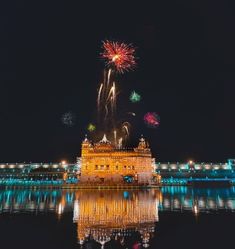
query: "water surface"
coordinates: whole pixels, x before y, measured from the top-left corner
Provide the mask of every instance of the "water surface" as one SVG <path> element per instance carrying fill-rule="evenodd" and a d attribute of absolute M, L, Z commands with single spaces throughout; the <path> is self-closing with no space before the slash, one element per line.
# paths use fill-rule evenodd
<path fill-rule="evenodd" d="M 233 229 L 235 222 L 235 188 L 210 188 L 164 187 L 160 189 L 140 190 L 78 190 L 74 191 L 66 190 L 15 190 L 11 189 L 5 190 L 0 190 L 0 247 L 5 249 L 17 248 L 71 249 L 78 248 L 139 248 L 185 248 L 219 248 L 231 246 L 233 242 Z"/>

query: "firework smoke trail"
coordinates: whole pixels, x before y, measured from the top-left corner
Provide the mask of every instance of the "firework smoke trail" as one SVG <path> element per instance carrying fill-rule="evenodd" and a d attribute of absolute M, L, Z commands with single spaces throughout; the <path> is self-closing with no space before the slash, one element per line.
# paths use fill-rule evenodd
<path fill-rule="evenodd" d="M 127 126 L 125 125 L 124 124 L 123 128 L 126 132 L 127 136 L 129 136 L 129 130 Z"/>
<path fill-rule="evenodd" d="M 130 132 L 130 126 L 131 126 L 129 122 L 124 122 L 122 125 L 122 129 L 124 132 L 126 136 L 126 138 L 129 138 Z"/>
<path fill-rule="evenodd" d="M 106 102 L 108 102 L 112 95 L 112 97 L 113 97 L 115 93 L 115 82 L 113 82 L 113 84 L 111 88 L 110 89 Z"/>
<path fill-rule="evenodd" d="M 118 139 L 118 148 L 121 149 L 122 148 L 123 138 L 122 137 Z"/>
<path fill-rule="evenodd" d="M 112 108 L 112 111 L 113 113 L 116 108 L 116 87 L 115 82 L 113 82 L 112 91 L 112 100 L 111 104 Z"/>
<path fill-rule="evenodd" d="M 127 114 L 134 116 L 136 116 L 136 113 L 132 112 L 128 112 Z"/>
<path fill-rule="evenodd" d="M 115 120 L 116 100 L 116 84 L 114 81 L 111 85 L 112 74 L 112 70 L 110 68 L 108 71 L 104 69 L 104 76 L 103 83 L 100 84 L 97 95 L 97 102 L 98 120 L 98 124 L 102 125 L 102 126 L 106 133 L 111 130 L 114 129 L 115 125 Z"/>
<path fill-rule="evenodd" d="M 116 148 L 117 140 L 117 132 L 118 131 L 114 130 L 114 142 Z"/>
<path fill-rule="evenodd" d="M 106 102 L 106 103 L 110 104 L 109 103 L 111 104 L 112 113 L 114 113 L 114 109 L 116 108 L 116 86 L 114 81 L 113 84 L 111 88 L 110 89 Z"/>
<path fill-rule="evenodd" d="M 104 76 L 103 83 L 101 83 L 98 90 L 97 101 L 98 118 L 100 118 L 101 113 L 104 112 L 105 119 L 106 119 L 109 113 L 109 108 L 111 97 L 114 94 L 115 90 L 115 86 L 112 86 L 110 90 L 110 81 L 112 70 L 110 70 L 112 69 L 108 70 L 108 74 L 105 69 L 104 72 Z M 111 102 L 113 102 L 112 100 Z"/>
<path fill-rule="evenodd" d="M 107 81 L 107 85 L 109 85 L 110 79 L 110 78 L 112 71 L 113 70 L 109 69 L 108 74 Z"/>
<path fill-rule="evenodd" d="M 103 87 L 103 83 L 101 83 L 98 93 L 97 103 L 98 113 L 100 112 L 100 100 L 101 94 Z"/>
<path fill-rule="evenodd" d="M 108 109 L 107 103 L 105 106 L 105 115 L 104 119 L 106 120 L 109 112 Z"/>

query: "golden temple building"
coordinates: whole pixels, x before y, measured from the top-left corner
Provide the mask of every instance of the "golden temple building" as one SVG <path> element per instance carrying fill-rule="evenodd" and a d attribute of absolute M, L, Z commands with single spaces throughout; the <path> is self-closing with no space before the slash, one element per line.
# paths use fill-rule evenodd
<path fill-rule="evenodd" d="M 87 138 L 82 142 L 81 161 L 81 171 L 79 181 L 81 185 L 86 184 L 87 186 L 106 185 L 112 186 L 119 185 L 141 186 L 156 185 L 160 184 L 160 176 L 155 173 L 155 160 L 152 156 L 148 143 L 143 137 L 141 137 L 138 146 L 132 149 L 125 149 L 115 146 L 107 138 L 105 134 L 102 140 L 93 144 Z"/>

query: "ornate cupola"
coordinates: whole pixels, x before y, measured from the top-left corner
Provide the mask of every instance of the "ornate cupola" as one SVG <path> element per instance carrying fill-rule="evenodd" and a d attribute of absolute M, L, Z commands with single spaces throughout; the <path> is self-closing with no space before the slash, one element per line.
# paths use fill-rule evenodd
<path fill-rule="evenodd" d="M 82 145 L 83 148 L 88 147 L 91 145 L 90 141 L 88 140 L 87 135 L 85 135 L 85 139 L 83 140 Z"/>
<path fill-rule="evenodd" d="M 90 141 L 88 139 L 86 134 L 85 137 L 85 138 L 82 143 L 82 155 L 86 154 L 90 149 L 91 151 L 92 146 L 93 147 Z"/>
<path fill-rule="evenodd" d="M 140 140 L 139 138 L 139 143 L 137 149 L 137 150 L 148 151 L 149 153 L 150 150 L 148 142 L 147 142 L 143 136 L 142 134 Z"/>
<path fill-rule="evenodd" d="M 102 140 L 99 141 L 100 144 L 111 144 L 111 143 L 107 138 L 105 133 L 102 139 Z"/>
<path fill-rule="evenodd" d="M 106 134 L 104 134 L 103 138 L 97 143 L 95 145 L 95 149 L 100 150 L 112 150 L 113 148 L 113 146 L 111 142 L 107 139 Z"/>

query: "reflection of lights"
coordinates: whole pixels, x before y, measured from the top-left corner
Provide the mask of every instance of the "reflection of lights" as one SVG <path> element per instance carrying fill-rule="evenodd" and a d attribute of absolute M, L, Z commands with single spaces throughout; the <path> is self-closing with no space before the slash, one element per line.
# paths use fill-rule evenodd
<path fill-rule="evenodd" d="M 44 210 L 45 206 L 45 202 L 41 202 L 39 205 L 39 209 L 40 211 Z"/>
<path fill-rule="evenodd" d="M 77 221 L 79 217 L 79 204 L 78 200 L 75 200 L 74 203 L 74 210 L 73 217 L 73 221 Z"/>
<path fill-rule="evenodd" d="M 213 200 L 209 200 L 208 203 L 209 207 L 212 209 L 216 208 L 215 207 L 215 202 Z"/>
<path fill-rule="evenodd" d="M 198 201 L 198 206 L 202 208 L 205 208 L 205 201 L 202 199 Z"/>
<path fill-rule="evenodd" d="M 198 205 L 194 205 L 193 210 L 193 211 L 196 216 L 199 212 L 199 210 L 197 206 Z"/>
<path fill-rule="evenodd" d="M 190 207 L 190 199 L 185 199 L 183 202 L 184 207 L 186 208 Z"/>
<path fill-rule="evenodd" d="M 158 220 L 158 210 L 159 202 L 157 198 L 156 200 L 155 208 L 156 216 L 156 220 Z"/>
<path fill-rule="evenodd" d="M 59 202 L 58 209 L 58 215 L 61 215 L 63 213 L 64 209 L 63 205 L 60 203 Z"/>
<path fill-rule="evenodd" d="M 179 208 L 180 207 L 180 203 L 178 199 L 175 199 L 174 202 L 174 208 Z"/>
<path fill-rule="evenodd" d="M 55 203 L 51 202 L 49 204 L 49 209 L 54 210 L 55 206 Z"/>
<path fill-rule="evenodd" d="M 164 207 L 169 208 L 170 207 L 170 203 L 168 199 L 164 199 L 163 204 Z"/>
<path fill-rule="evenodd" d="M 227 202 L 227 206 L 229 209 L 233 209 L 233 204 L 231 200 L 228 200 Z"/>
<path fill-rule="evenodd" d="M 218 198 L 218 205 L 221 209 L 224 205 L 224 203 L 223 198 L 222 200 L 219 196 Z"/>

